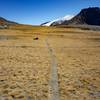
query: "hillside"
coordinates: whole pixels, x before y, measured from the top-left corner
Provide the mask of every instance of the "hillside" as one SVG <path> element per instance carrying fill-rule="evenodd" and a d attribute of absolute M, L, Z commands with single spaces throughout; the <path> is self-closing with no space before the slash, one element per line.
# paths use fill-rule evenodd
<path fill-rule="evenodd" d="M 10 25 L 14 25 L 18 23 L 15 22 L 7 20 L 4 18 L 0 17 L 0 28 L 5 28 L 9 26 Z"/>
<path fill-rule="evenodd" d="M 79 14 L 78 14 L 70 20 L 68 21 L 64 20 L 66 21 L 64 21 L 60 24 L 59 24 L 55 22 L 50 25 L 52 26 L 65 25 L 95 25 L 100 26 L 100 8 L 98 7 L 89 7 L 91 8 L 86 8 L 81 10 Z"/>

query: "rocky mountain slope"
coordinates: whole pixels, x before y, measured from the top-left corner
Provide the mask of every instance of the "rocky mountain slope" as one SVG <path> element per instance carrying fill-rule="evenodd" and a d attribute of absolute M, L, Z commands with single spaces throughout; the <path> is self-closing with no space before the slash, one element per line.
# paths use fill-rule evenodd
<path fill-rule="evenodd" d="M 18 23 L 11 21 L 4 19 L 6 18 L 0 17 L 0 28 L 5 28 L 9 26 L 9 25 L 18 24 Z"/>
<path fill-rule="evenodd" d="M 60 24 L 64 22 L 65 21 L 67 21 L 73 18 L 75 16 L 71 15 L 67 15 L 61 18 L 56 19 L 52 21 L 46 22 L 40 25 L 43 26 L 49 26 L 55 23 L 56 24 Z"/>
<path fill-rule="evenodd" d="M 100 26 L 100 8 L 98 7 L 89 7 L 91 8 L 82 9 L 81 12 L 74 17 L 70 20 L 68 20 L 70 21 L 66 20 L 59 24 L 59 23 L 54 22 L 50 25 L 52 26 L 65 25 L 95 25 Z"/>

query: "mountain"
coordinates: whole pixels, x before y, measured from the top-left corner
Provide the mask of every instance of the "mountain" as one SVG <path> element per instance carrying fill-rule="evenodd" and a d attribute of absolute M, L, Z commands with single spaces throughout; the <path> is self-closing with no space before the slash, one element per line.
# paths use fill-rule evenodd
<path fill-rule="evenodd" d="M 56 19 L 52 21 L 46 22 L 40 25 L 43 26 L 49 26 L 53 24 L 53 23 L 60 24 L 64 22 L 65 21 L 69 20 L 75 16 L 71 15 L 67 15 L 61 18 Z"/>
<path fill-rule="evenodd" d="M 46 26 L 46 23 L 47 25 L 50 21 L 43 23 L 39 26 Z"/>
<path fill-rule="evenodd" d="M 95 25 L 100 26 L 100 8 L 98 7 L 90 7 L 88 8 L 82 9 L 79 14 L 78 14 L 70 20 L 68 21 L 64 20 L 66 21 L 64 21 L 60 24 L 59 24 L 55 22 L 50 25 L 52 26 L 65 25 Z"/>
<path fill-rule="evenodd" d="M 5 18 L 1 17 L 0 18 L 0 28 L 6 28 L 10 25 L 18 24 L 18 23 L 7 20 Z"/>

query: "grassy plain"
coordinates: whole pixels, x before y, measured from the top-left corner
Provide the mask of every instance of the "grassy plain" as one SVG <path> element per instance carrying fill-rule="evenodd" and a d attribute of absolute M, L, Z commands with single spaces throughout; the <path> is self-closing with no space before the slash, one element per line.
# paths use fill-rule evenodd
<path fill-rule="evenodd" d="M 9 29 L 4 29 L 0 30 L 0 100 L 48 100 L 49 90 L 50 71 L 51 65 L 51 59 L 49 51 L 46 45 L 47 40 L 49 44 L 52 49 L 57 62 L 57 69 L 59 90 L 60 100 L 100 100 L 100 31 L 84 30 L 78 28 L 74 28 L 68 27 L 70 28 L 50 27 L 32 26 L 28 25 L 18 25 L 14 26 L 10 26 Z M 34 40 L 37 36 L 39 40 Z"/>

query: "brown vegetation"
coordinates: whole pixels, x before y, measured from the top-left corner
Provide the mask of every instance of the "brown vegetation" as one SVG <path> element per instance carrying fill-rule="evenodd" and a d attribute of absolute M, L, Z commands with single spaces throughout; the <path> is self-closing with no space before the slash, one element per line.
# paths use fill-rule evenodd
<path fill-rule="evenodd" d="M 7 29 L 0 30 L 0 100 L 33 100 L 48 100 L 49 90 L 49 84 L 51 63 L 51 59 L 50 55 L 46 46 L 46 41 L 48 41 L 57 62 L 58 80 L 59 88 L 60 100 L 100 100 L 100 34 L 99 30 L 98 32 L 87 30 L 82 30 L 78 28 L 74 28 L 44 27 L 33 26 L 21 25 L 17 25 L 15 26 L 11 26 Z M 34 42 L 34 38 L 37 38 L 38 36 L 38 40 Z"/>

